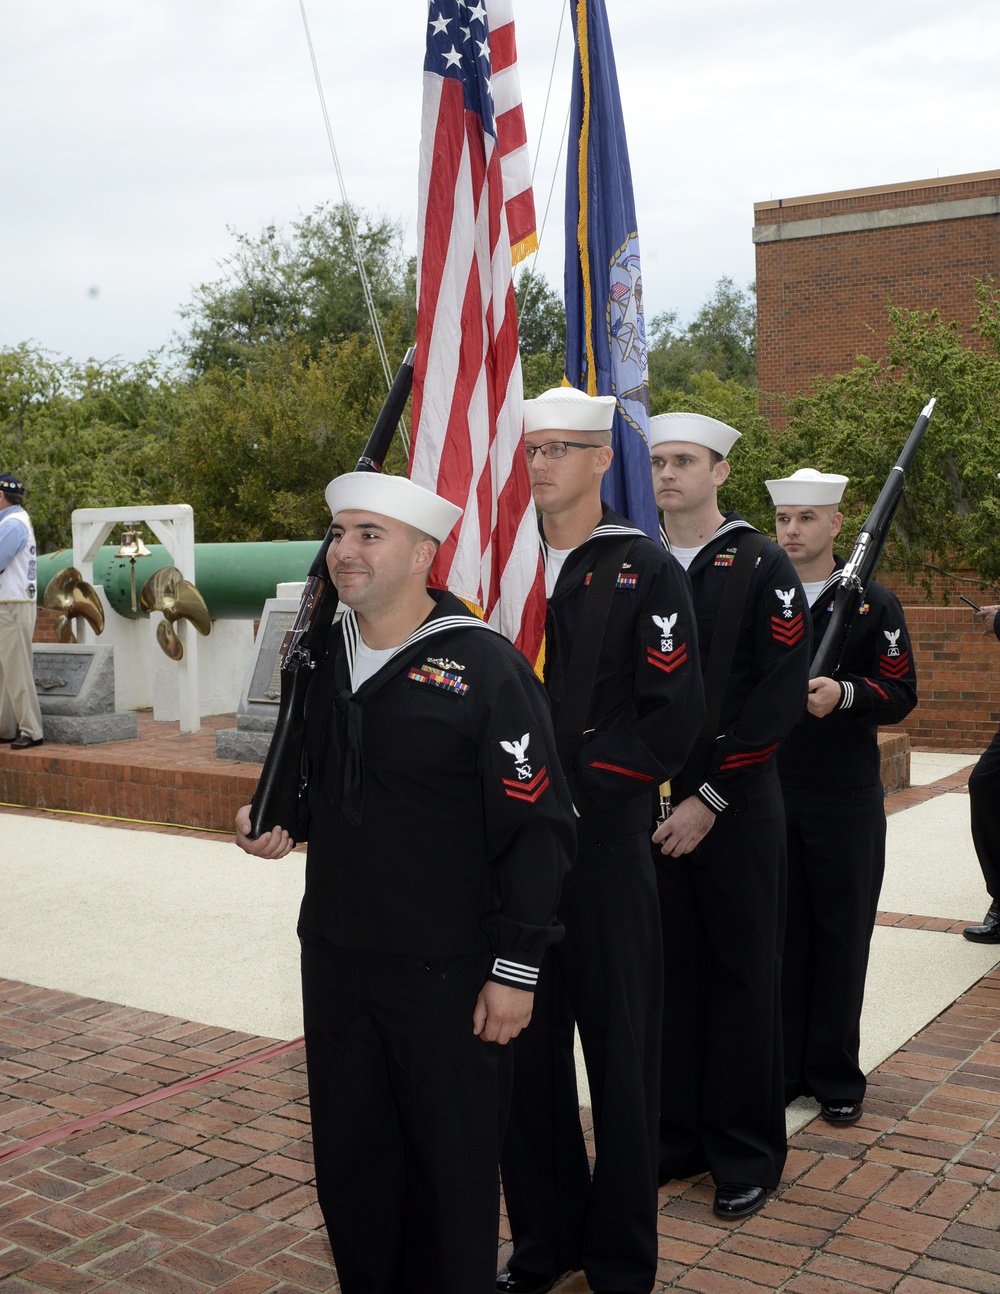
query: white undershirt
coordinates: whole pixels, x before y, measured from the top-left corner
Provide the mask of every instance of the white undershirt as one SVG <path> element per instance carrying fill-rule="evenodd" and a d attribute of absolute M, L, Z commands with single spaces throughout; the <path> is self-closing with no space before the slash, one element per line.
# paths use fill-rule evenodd
<path fill-rule="evenodd" d="M 385 664 L 398 649 L 396 646 L 385 649 L 372 649 L 359 637 L 351 678 L 352 690 L 355 692 Z"/>
<path fill-rule="evenodd" d="M 560 574 L 566 560 L 575 549 L 558 550 L 548 546 L 546 550 L 545 573 L 545 589 L 547 598 L 551 597 Z"/>
<path fill-rule="evenodd" d="M 671 554 L 682 566 L 686 571 L 690 566 L 705 545 L 690 548 L 686 548 L 671 544 L 670 549 Z"/>
<path fill-rule="evenodd" d="M 802 587 L 805 594 L 808 606 L 811 608 L 820 595 L 827 582 L 825 579 L 817 581 L 803 582 Z"/>

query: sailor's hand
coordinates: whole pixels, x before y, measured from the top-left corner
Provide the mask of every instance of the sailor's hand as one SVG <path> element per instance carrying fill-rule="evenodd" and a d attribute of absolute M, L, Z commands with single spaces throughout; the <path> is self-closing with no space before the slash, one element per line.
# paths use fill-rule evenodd
<path fill-rule="evenodd" d="M 980 631 L 990 637 L 994 636 L 994 625 L 997 613 L 1000 609 L 1000 606 L 992 605 L 994 606 L 984 606 L 974 613 L 974 616 Z"/>
<path fill-rule="evenodd" d="M 491 981 L 487 981 L 478 995 L 473 1016 L 473 1033 L 484 1041 L 505 1044 L 518 1035 L 530 1022 L 533 1005 L 533 993 Z"/>
<path fill-rule="evenodd" d="M 824 717 L 833 711 L 839 705 L 842 695 L 841 685 L 834 679 L 824 676 L 819 676 L 809 681 L 807 707 L 809 714 L 819 718 Z"/>
<path fill-rule="evenodd" d="M 670 815 L 655 831 L 652 837 L 653 843 L 660 845 L 662 854 L 669 857 L 680 857 L 691 852 L 709 832 L 715 823 L 716 816 L 698 796 L 690 796 L 675 807 Z"/>
<path fill-rule="evenodd" d="M 263 833 L 255 840 L 250 838 L 251 826 L 250 805 L 244 805 L 238 810 L 235 821 L 235 843 L 245 852 L 253 857 L 269 859 L 280 859 L 289 853 L 295 846 L 295 842 L 283 828 L 277 826 L 270 831 Z"/>

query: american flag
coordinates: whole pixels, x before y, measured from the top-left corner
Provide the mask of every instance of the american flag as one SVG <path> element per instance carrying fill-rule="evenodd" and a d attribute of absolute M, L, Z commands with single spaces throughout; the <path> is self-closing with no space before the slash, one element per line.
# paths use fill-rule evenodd
<path fill-rule="evenodd" d="M 489 11 L 493 103 L 496 120 L 496 131 L 500 150 L 509 238 L 513 263 L 517 264 L 538 248 L 530 162 L 517 65 L 512 0 L 490 0 Z"/>
<path fill-rule="evenodd" d="M 536 523 L 522 438 L 522 389 L 508 219 L 516 219 L 520 244 L 534 235 L 527 227 L 523 161 L 526 157 L 509 0 L 465 4 L 455 0 L 431 0 L 424 77 L 418 225 L 418 294 L 410 478 L 465 508 L 461 524 L 441 547 L 431 580 L 475 606 L 535 663 L 539 656 L 544 628 L 545 604 Z M 498 15 L 497 48 L 504 50 L 502 75 L 493 62 L 489 16 Z M 506 188 L 502 152 L 508 159 L 514 189 Z M 499 102 L 501 76 L 505 79 L 503 102 Z"/>

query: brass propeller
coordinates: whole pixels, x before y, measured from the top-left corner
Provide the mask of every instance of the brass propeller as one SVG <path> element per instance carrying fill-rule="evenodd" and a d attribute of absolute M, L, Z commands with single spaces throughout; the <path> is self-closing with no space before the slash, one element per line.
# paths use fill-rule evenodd
<path fill-rule="evenodd" d="M 67 567 L 53 576 L 46 587 L 43 597 L 43 606 L 61 613 L 57 621 L 56 634 L 58 641 L 71 644 L 77 640 L 71 622 L 77 617 L 83 617 L 100 636 L 105 626 L 105 616 L 103 606 L 94 587 L 84 580 L 80 572 L 74 567 Z"/>
<path fill-rule="evenodd" d="M 211 618 L 205 602 L 195 585 L 184 578 L 179 569 L 168 565 L 156 571 L 145 583 L 139 597 L 139 606 L 147 613 L 155 610 L 162 612 L 164 619 L 157 627 L 156 636 L 161 648 L 171 659 L 179 661 L 183 656 L 183 646 L 173 627 L 177 620 L 189 620 L 204 637 L 211 633 Z"/>

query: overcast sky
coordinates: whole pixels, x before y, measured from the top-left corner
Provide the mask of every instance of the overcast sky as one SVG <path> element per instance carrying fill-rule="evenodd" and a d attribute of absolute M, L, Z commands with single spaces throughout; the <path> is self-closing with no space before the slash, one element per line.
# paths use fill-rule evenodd
<path fill-rule="evenodd" d="M 75 359 L 137 358 L 170 342 L 193 286 L 218 275 L 218 263 L 234 246 L 226 226 L 253 233 L 339 198 L 296 0 L 0 0 L 0 231 L 0 347 L 28 340 Z M 799 0 L 607 0 L 630 145 L 648 317 L 672 308 L 688 319 L 724 274 L 745 285 L 755 274 L 751 232 L 754 201 L 1000 168 L 1000 6 L 989 0 L 841 0 L 835 5 Z M 425 14 L 422 0 L 305 0 L 349 197 L 355 204 L 400 219 L 415 250 L 416 175 Z M 564 23 L 549 114 L 541 137 L 542 116 L 564 0 L 520 0 L 515 12 L 529 142 L 537 156 L 536 201 L 541 219 L 555 168 L 568 99 L 571 52 L 569 20 Z M 562 290 L 562 162 L 537 267 Z"/>

